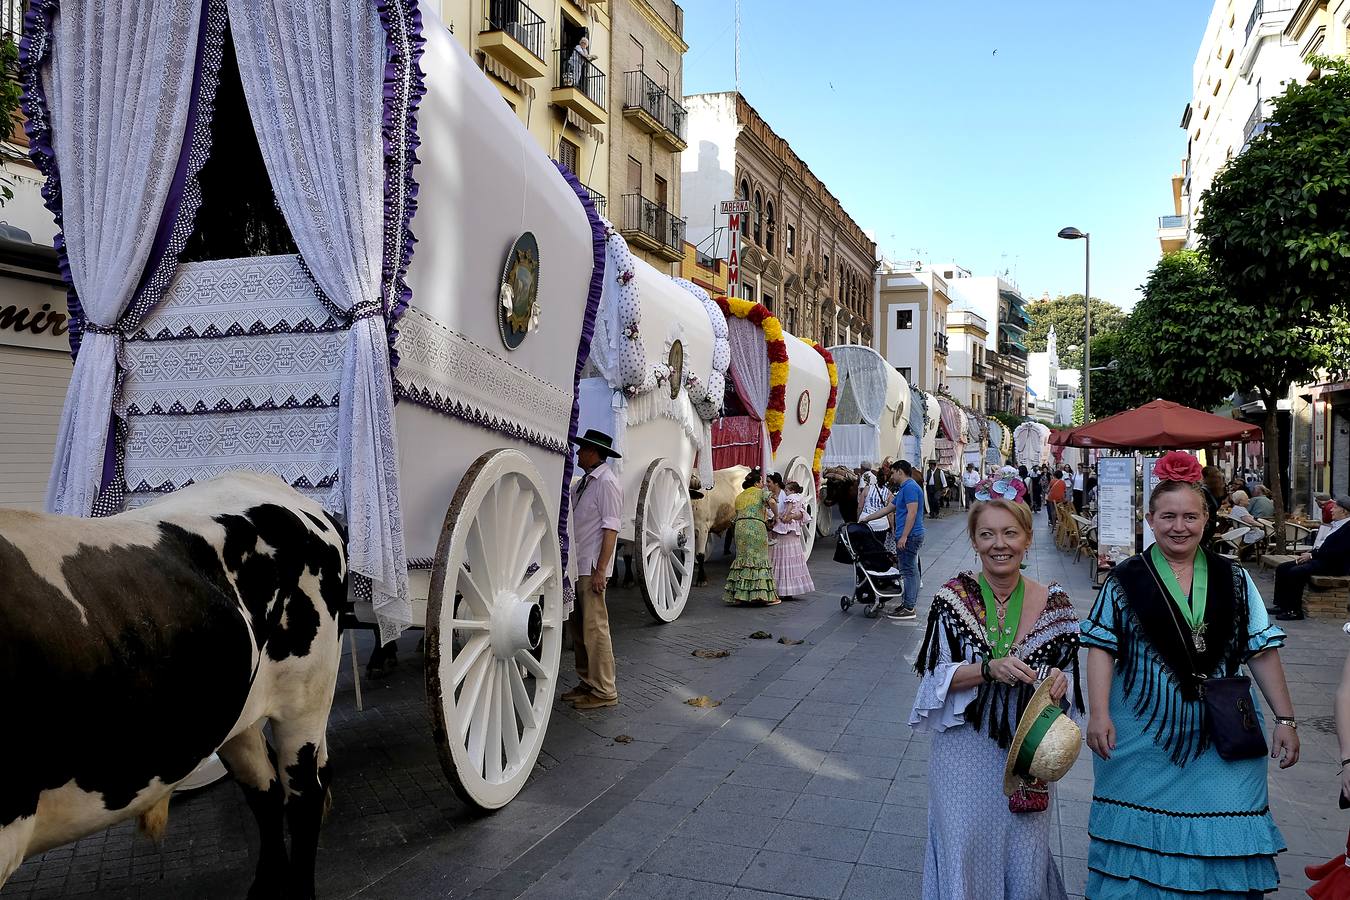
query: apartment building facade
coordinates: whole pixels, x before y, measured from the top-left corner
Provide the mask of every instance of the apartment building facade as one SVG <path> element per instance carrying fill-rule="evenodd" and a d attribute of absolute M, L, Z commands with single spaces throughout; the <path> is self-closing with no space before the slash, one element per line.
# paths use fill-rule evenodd
<path fill-rule="evenodd" d="M 874 347 L 914 387 L 933 394 L 948 388 L 949 328 L 949 310 L 952 300 L 946 279 L 922 263 L 898 263 L 884 260 L 874 279 L 873 301 L 876 309 L 875 320 L 878 324 Z"/>

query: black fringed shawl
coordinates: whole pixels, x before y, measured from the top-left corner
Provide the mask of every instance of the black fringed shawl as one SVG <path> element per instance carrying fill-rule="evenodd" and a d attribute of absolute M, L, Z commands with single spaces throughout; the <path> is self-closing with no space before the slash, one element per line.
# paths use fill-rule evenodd
<path fill-rule="evenodd" d="M 941 644 L 944 638 L 956 663 L 963 662 L 963 648 L 971 648 L 977 661 L 993 657 L 986 631 L 986 614 L 978 582 L 971 573 L 963 573 L 944 585 L 935 595 L 915 667 L 917 674 L 926 675 L 935 672 L 940 660 Z M 1056 585 L 1051 585 L 1045 608 L 1026 638 L 1014 645 L 1010 652 L 1033 668 L 1044 666 L 1062 669 L 1072 680 L 1074 705 L 1080 714 L 1084 709 L 1078 662 L 1078 619 L 1067 593 Z M 965 712 L 965 720 L 978 730 L 985 731 L 1004 750 L 1011 745 L 1017 715 L 1028 703 L 1037 686 L 1021 684 L 981 683 Z"/>
<path fill-rule="evenodd" d="M 1132 557 L 1113 568 L 1107 583 L 1115 581 L 1116 658 L 1124 696 L 1133 699 L 1133 710 L 1147 732 L 1152 730 L 1155 743 L 1168 752 L 1172 762 L 1180 767 L 1203 754 L 1210 744 L 1206 707 L 1201 698 L 1199 672 L 1205 676 L 1235 674 L 1248 655 L 1248 599 L 1244 571 L 1219 555 L 1205 550 L 1209 571 L 1205 618 L 1206 652 L 1187 651 L 1182 632 L 1189 630 L 1170 598 L 1164 594 L 1160 577 L 1147 553 Z"/>

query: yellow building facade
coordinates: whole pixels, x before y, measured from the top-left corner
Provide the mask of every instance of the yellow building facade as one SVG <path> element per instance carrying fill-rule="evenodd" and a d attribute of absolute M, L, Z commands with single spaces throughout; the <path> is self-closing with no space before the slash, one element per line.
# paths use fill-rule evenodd
<path fill-rule="evenodd" d="M 608 197 L 610 172 L 608 147 L 612 116 L 610 111 L 611 3 L 618 0 L 458 0 L 430 0 L 433 8 L 439 6 L 441 22 L 466 50 L 549 156 L 567 165 L 590 190 L 598 206 Z"/>

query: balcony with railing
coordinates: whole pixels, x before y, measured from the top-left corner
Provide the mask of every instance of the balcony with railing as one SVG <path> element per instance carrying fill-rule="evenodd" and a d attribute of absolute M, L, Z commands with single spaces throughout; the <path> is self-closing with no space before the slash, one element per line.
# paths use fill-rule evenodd
<path fill-rule="evenodd" d="M 1187 217 L 1183 215 L 1165 215 L 1158 218 L 1158 235 L 1161 245 L 1162 252 L 1166 254 L 1174 252 L 1184 247 L 1188 236 L 1188 228 Z"/>
<path fill-rule="evenodd" d="M 1251 112 L 1244 126 L 1244 147 L 1266 130 L 1268 123 L 1266 116 L 1267 108 L 1264 100 L 1258 99 Z"/>
<path fill-rule="evenodd" d="M 1250 41 L 1253 33 L 1259 26 L 1268 22 L 1278 22 L 1282 30 L 1287 18 L 1286 14 L 1292 11 L 1297 4 L 1297 0 L 1256 0 L 1246 26 L 1245 40 Z"/>
<path fill-rule="evenodd" d="M 601 193 L 588 186 L 583 185 L 597 212 L 602 216 L 607 216 L 607 198 Z"/>
<path fill-rule="evenodd" d="M 620 233 L 630 245 L 653 253 L 664 260 L 674 262 L 682 259 L 686 225 L 684 220 L 672 214 L 667 208 L 636 193 L 622 195 L 623 213 Z"/>
<path fill-rule="evenodd" d="M 571 110 L 593 125 L 603 124 L 607 120 L 606 75 L 594 62 L 588 59 L 577 49 L 569 50 L 561 48 L 555 51 L 557 74 L 551 94 L 551 102 L 556 105 Z"/>
<path fill-rule="evenodd" d="M 949 344 L 947 334 L 938 332 L 934 334 L 934 350 L 944 355 L 948 353 Z"/>
<path fill-rule="evenodd" d="M 545 55 L 546 23 L 533 9 L 521 0 L 487 0 L 484 6 L 482 30 L 479 37 L 479 46 L 482 51 L 523 78 L 535 78 L 547 75 L 547 64 Z"/>
<path fill-rule="evenodd" d="M 971 376 L 976 379 L 983 379 L 987 377 L 988 373 L 988 368 L 986 364 L 979 362 L 973 362 L 972 367 Z"/>
<path fill-rule="evenodd" d="M 624 115 L 645 132 L 650 133 L 676 152 L 682 151 L 687 145 L 685 138 L 685 128 L 686 114 L 684 108 L 671 96 L 667 90 L 640 70 L 624 72 Z"/>

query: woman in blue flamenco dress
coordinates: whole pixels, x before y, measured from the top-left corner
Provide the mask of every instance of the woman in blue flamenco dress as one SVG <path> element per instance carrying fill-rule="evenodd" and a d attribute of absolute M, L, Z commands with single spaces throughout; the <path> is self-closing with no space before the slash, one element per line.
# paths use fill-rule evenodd
<path fill-rule="evenodd" d="M 1122 898 L 1250 898 L 1275 891 L 1280 883 L 1274 857 L 1286 848 L 1269 810 L 1266 757 L 1223 759 L 1213 743 L 1201 683 L 1207 678 L 1232 676 L 1245 664 L 1276 717 L 1269 753 L 1284 769 L 1298 762 L 1299 745 L 1293 708 L 1278 651 L 1286 639 L 1282 630 L 1270 622 L 1261 596 L 1245 570 L 1199 547 L 1209 513 L 1200 490 L 1200 465 L 1186 453 L 1168 453 L 1157 464 L 1159 483 L 1150 497 L 1149 521 L 1158 543 L 1114 568 L 1081 628 L 1080 643 L 1088 649 L 1089 747 L 1096 753 L 1086 897 L 1095 900 Z M 1265 731 L 1255 696 L 1248 711 L 1259 734 Z"/>

